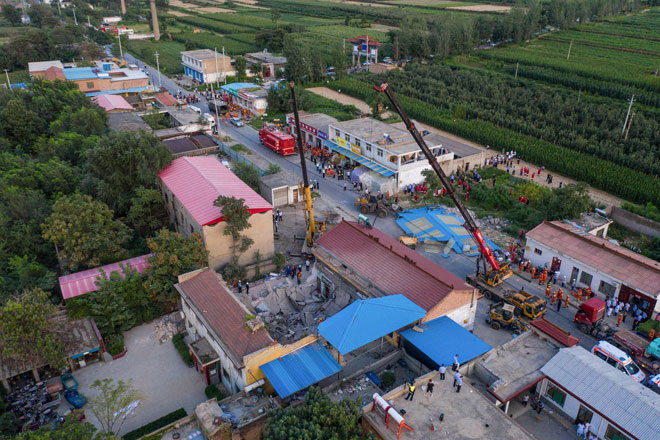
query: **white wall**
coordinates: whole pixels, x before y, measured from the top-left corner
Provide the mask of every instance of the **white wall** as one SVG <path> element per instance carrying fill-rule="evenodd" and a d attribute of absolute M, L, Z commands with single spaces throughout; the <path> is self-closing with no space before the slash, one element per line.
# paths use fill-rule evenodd
<path fill-rule="evenodd" d="M 472 330 L 474 326 L 474 322 L 476 313 L 477 303 L 476 298 L 472 306 L 468 303 L 455 309 L 449 313 L 445 315 L 460 325 L 468 330 Z"/>
<path fill-rule="evenodd" d="M 235 366 L 228 356 L 220 346 L 215 337 L 205 326 L 185 300 L 182 298 L 182 307 L 185 317 L 186 329 L 194 341 L 200 338 L 206 338 L 212 347 L 219 356 L 220 361 L 217 367 L 223 384 L 232 394 L 241 390 L 246 386 L 241 370 Z M 222 366 L 227 371 L 230 377 L 229 381 L 226 380 L 220 369 Z"/>
<path fill-rule="evenodd" d="M 524 258 L 530 260 L 534 266 L 543 266 L 545 263 L 550 269 L 553 257 L 561 258 L 560 275 L 557 284 L 566 275 L 567 284 L 570 284 L 570 279 L 574 266 L 580 270 L 577 276 L 577 286 L 584 288 L 589 287 L 579 281 L 583 270 L 593 276 L 591 284 L 592 291 L 602 297 L 607 296 L 598 290 L 601 280 L 616 287 L 614 297 L 617 298 L 620 288 L 620 282 L 606 274 L 581 262 L 564 255 L 558 251 L 537 241 L 532 238 L 528 238 L 524 254 Z M 536 248 L 541 251 L 541 255 L 535 252 Z"/>

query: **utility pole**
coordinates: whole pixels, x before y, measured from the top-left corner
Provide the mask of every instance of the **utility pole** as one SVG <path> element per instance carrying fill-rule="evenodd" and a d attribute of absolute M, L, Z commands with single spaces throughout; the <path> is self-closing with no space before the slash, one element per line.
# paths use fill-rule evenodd
<path fill-rule="evenodd" d="M 159 65 L 159 56 L 158 52 L 155 52 L 155 57 L 156 57 L 158 76 L 159 90 L 159 92 L 162 87 L 160 72 Z"/>
<path fill-rule="evenodd" d="M 571 40 L 569 47 L 567 58 L 568 61 L 570 57 L 570 56 L 573 43 L 573 40 Z"/>
<path fill-rule="evenodd" d="M 226 66 L 226 59 L 224 46 L 222 47 L 223 63 L 223 72 L 224 84 L 226 85 L 227 82 L 226 77 L 226 71 L 227 73 Z"/>
<path fill-rule="evenodd" d="M 91 27 L 91 24 L 90 17 L 88 14 L 88 27 Z"/>
<path fill-rule="evenodd" d="M 219 117 L 218 110 L 217 102 L 214 89 L 213 90 L 213 85 L 212 83 L 210 84 L 215 110 L 215 117 L 216 115 L 215 122 L 215 127 L 218 135 L 220 135 L 220 131 L 219 129 L 220 125 L 220 121 Z"/>
<path fill-rule="evenodd" d="M 217 55 L 218 57 L 217 48 L 214 48 L 215 62 L 215 74 L 216 82 L 216 86 L 217 88 L 219 84 L 218 73 L 218 62 Z"/>
<path fill-rule="evenodd" d="M 75 10 L 76 10 L 75 6 L 73 6 L 73 10 L 74 22 L 76 26 L 78 26 Z"/>
<path fill-rule="evenodd" d="M 624 140 L 627 140 L 628 138 L 629 131 L 635 114 L 635 112 L 632 112 L 630 116 L 630 118 L 626 131 L 625 135 Z"/>
<path fill-rule="evenodd" d="M 517 79 L 519 66 L 519 62 L 517 62 L 516 67 L 515 74 L 515 78 L 513 79 Z"/>
<path fill-rule="evenodd" d="M 7 86 L 9 90 L 11 87 L 10 79 L 9 78 L 8 73 L 8 69 L 4 69 L 4 71 L 6 75 L 7 81 Z"/>
<path fill-rule="evenodd" d="M 120 58 L 123 58 L 123 52 L 121 42 L 121 36 L 119 33 L 117 36 L 119 42 Z"/>
<path fill-rule="evenodd" d="M 622 134 L 626 133 L 625 132 L 626 127 L 628 123 L 628 118 L 629 118 L 632 106 L 632 105 L 635 101 L 634 94 L 633 94 L 629 102 L 629 106 L 624 123 L 622 130 Z"/>
<path fill-rule="evenodd" d="M 58 16 L 62 17 L 61 16 L 61 11 L 60 4 L 60 0 L 57 0 L 58 14 Z"/>

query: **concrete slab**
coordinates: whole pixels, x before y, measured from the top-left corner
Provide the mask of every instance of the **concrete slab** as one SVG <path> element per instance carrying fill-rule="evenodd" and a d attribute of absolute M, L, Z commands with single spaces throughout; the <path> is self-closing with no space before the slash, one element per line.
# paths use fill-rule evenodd
<path fill-rule="evenodd" d="M 107 363 L 96 363 L 73 373 L 80 384 L 79 391 L 90 398 L 94 395 L 90 386 L 97 379 L 109 378 L 126 381 L 132 379 L 133 387 L 143 395 L 142 407 L 135 409 L 125 422 L 119 434 L 124 434 L 156 419 L 181 407 L 185 408 L 188 414 L 192 414 L 196 405 L 206 400 L 204 377 L 184 363 L 175 349 L 171 341 L 160 343 L 156 336 L 154 323 L 149 323 L 135 328 L 125 333 L 125 341 L 128 351 L 124 357 Z M 98 421 L 89 410 L 85 410 L 87 420 L 99 427 Z"/>

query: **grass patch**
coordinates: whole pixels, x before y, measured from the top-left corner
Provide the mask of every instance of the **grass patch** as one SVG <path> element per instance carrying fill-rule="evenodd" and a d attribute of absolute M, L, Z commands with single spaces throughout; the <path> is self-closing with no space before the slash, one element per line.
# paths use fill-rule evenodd
<path fill-rule="evenodd" d="M 208 385 L 205 389 L 205 393 L 208 399 L 211 399 L 216 398 L 217 401 L 221 401 L 224 397 L 224 394 L 218 389 L 216 385 L 210 384 L 212 385 Z"/>
<path fill-rule="evenodd" d="M 243 145 L 241 144 L 237 144 L 230 147 L 233 151 L 240 152 L 246 152 L 250 151 Z"/>
<path fill-rule="evenodd" d="M 183 43 L 173 41 L 163 40 L 156 42 L 152 40 L 129 40 L 125 45 L 125 50 L 131 52 L 138 58 L 146 62 L 152 66 L 156 66 L 155 52 L 159 52 L 159 61 L 161 73 L 166 74 L 178 74 L 184 72 L 181 62 L 181 56 L 180 52 L 185 51 L 185 47 Z"/>
<path fill-rule="evenodd" d="M 193 365 L 193 358 L 188 347 L 184 341 L 184 337 L 183 333 L 179 333 L 172 338 L 172 341 L 175 347 L 182 359 L 186 365 L 191 366 Z"/>

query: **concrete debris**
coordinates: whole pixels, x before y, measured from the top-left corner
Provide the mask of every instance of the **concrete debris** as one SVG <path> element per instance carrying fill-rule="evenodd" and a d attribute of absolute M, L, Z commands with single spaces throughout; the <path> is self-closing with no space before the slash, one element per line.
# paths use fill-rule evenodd
<path fill-rule="evenodd" d="M 258 316 L 254 318 L 247 321 L 246 324 L 251 330 L 253 333 L 260 329 L 264 327 L 264 323 L 261 318 Z"/>
<path fill-rule="evenodd" d="M 183 322 L 179 310 L 163 316 L 156 321 L 154 327 L 154 334 L 156 339 L 162 343 L 170 339 L 176 334 L 183 330 L 182 327 Z"/>

